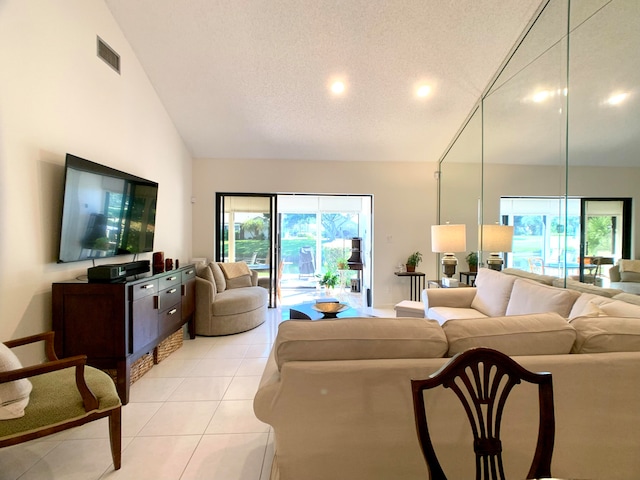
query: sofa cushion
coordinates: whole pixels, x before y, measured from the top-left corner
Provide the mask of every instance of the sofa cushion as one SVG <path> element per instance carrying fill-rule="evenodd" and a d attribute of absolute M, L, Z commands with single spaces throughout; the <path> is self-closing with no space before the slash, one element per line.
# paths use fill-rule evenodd
<path fill-rule="evenodd" d="M 215 301 L 211 305 L 211 315 L 216 316 L 235 315 L 252 311 L 262 307 L 268 302 L 268 291 L 261 287 L 252 287 L 232 289 L 228 289 L 221 293 L 217 293 Z"/>
<path fill-rule="evenodd" d="M 640 295 L 637 295 L 629 293 L 624 292 L 618 294 L 613 297 L 614 300 L 625 301 L 623 302 L 631 303 L 636 305 L 640 305 Z"/>
<path fill-rule="evenodd" d="M 29 396 L 32 389 L 32 383 L 27 379 L 22 379 L 0 384 L 0 420 L 4 420 L 18 418 L 24 416 L 24 410 L 29 402 Z M 21 363 L 14 353 L 4 344 L 0 342 L 0 372 L 5 372 L 22 368 Z"/>
<path fill-rule="evenodd" d="M 622 293 L 622 290 L 615 288 L 605 288 L 590 284 L 584 283 L 571 279 L 566 279 L 566 287 L 565 284 L 565 279 L 561 278 L 554 280 L 553 286 L 560 288 L 564 288 L 583 293 L 589 293 L 610 298 L 617 294 Z"/>
<path fill-rule="evenodd" d="M 613 300 L 613 298 L 610 302 L 604 303 L 600 305 L 600 307 L 606 315 L 614 317 L 621 317 L 636 318 L 640 319 L 640 305 L 637 305 L 618 300 Z"/>
<path fill-rule="evenodd" d="M 486 268 L 479 268 L 476 277 L 475 284 L 477 291 L 471 305 L 472 308 L 490 317 L 496 317 L 505 315 L 511 292 L 516 277 L 510 275 L 506 275 L 500 272 Z"/>
<path fill-rule="evenodd" d="M 427 318 L 435 320 L 441 325 L 448 320 L 452 319 L 467 318 L 483 318 L 487 316 L 472 308 L 444 307 L 431 307 L 427 313 Z"/>
<path fill-rule="evenodd" d="M 618 352 L 640 352 L 640 319 L 635 319 L 615 317 L 582 317 L 571 321 L 571 325 L 575 328 L 577 335 L 577 339 L 572 350 L 573 353 L 595 353 Z"/>
<path fill-rule="evenodd" d="M 201 278 L 213 284 L 214 288 L 214 293 L 216 293 L 216 284 L 211 266 L 211 264 L 208 265 L 204 264 L 199 264 L 196 269 L 196 275 Z"/>
<path fill-rule="evenodd" d="M 217 262 L 211 262 L 210 265 L 211 270 L 212 270 L 216 285 L 216 290 L 218 293 L 222 292 L 226 290 L 226 280 L 224 274 L 222 270 Z"/>
<path fill-rule="evenodd" d="M 507 268 L 501 271 L 505 274 L 512 275 L 523 278 L 529 279 L 547 285 L 552 285 L 553 282 L 557 277 L 549 275 L 544 275 L 526 271 L 521 269 L 513 268 Z"/>
<path fill-rule="evenodd" d="M 576 333 L 573 327 L 561 316 L 554 312 L 537 314 L 475 319 L 456 319 L 445 322 L 442 327 L 449 345 L 448 355 L 452 356 L 473 347 L 486 347 L 495 349 L 512 356 L 523 355 L 543 355 L 566 354 L 570 352 L 576 338 Z"/>
<path fill-rule="evenodd" d="M 280 324 L 274 347 L 274 354 L 279 370 L 285 362 L 295 361 L 318 361 L 372 359 L 427 358 L 439 358 L 444 356 L 447 350 L 447 342 L 441 327 L 437 322 L 418 318 L 350 318 L 344 319 L 311 321 L 305 320 L 288 320 Z"/>
<path fill-rule="evenodd" d="M 620 273 L 620 277 L 622 282 L 634 282 L 639 283 L 640 281 L 640 273 L 636 272 L 629 271 L 621 271 Z"/>
<path fill-rule="evenodd" d="M 620 273 L 627 272 L 633 272 L 640 273 L 640 260 L 621 259 L 618 261 L 619 269 Z"/>
<path fill-rule="evenodd" d="M 609 303 L 613 301 L 611 298 L 601 296 L 587 293 L 583 293 L 576 299 L 568 318 L 571 319 L 583 316 L 589 316 L 589 313 L 593 311 L 592 305 L 594 305 L 601 310 L 601 304 Z"/>
<path fill-rule="evenodd" d="M 506 315 L 523 315 L 533 313 L 555 312 L 566 318 L 569 316 L 572 307 L 580 294 L 574 291 L 552 287 L 528 280 L 520 279 L 516 279 L 511 294 L 506 311 Z"/>

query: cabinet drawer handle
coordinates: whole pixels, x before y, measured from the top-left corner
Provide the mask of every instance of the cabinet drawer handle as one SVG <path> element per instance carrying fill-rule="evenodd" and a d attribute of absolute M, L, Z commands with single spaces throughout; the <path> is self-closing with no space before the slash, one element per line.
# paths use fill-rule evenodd
<path fill-rule="evenodd" d="M 169 316 L 174 315 L 177 311 L 177 309 L 173 308 L 175 309 L 170 310 L 168 313 Z"/>
<path fill-rule="evenodd" d="M 165 280 L 169 281 L 173 281 L 177 279 L 177 277 L 173 276 L 171 277 L 169 277 Z"/>
<path fill-rule="evenodd" d="M 190 270 L 185 273 L 188 275 L 190 275 L 194 273 L 194 270 Z"/>
<path fill-rule="evenodd" d="M 168 291 L 167 293 L 169 294 L 172 294 L 176 292 L 178 290 L 174 288 L 169 290 Z"/>
<path fill-rule="evenodd" d="M 154 285 L 152 284 L 149 284 L 141 286 L 142 289 L 150 289 L 154 288 Z"/>

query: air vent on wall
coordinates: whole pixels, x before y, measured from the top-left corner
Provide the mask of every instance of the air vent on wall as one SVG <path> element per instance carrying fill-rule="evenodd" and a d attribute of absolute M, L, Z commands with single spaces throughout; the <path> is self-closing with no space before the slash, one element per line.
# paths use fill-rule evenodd
<path fill-rule="evenodd" d="M 120 56 L 99 37 L 97 37 L 97 55 L 111 67 L 120 75 Z"/>

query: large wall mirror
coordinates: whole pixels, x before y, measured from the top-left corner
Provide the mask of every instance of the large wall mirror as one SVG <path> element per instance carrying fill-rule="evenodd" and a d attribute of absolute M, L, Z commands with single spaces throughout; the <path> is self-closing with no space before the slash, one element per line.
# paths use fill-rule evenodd
<path fill-rule="evenodd" d="M 478 225 L 499 223 L 514 226 L 513 252 L 504 253 L 506 267 L 535 271 L 560 277 L 596 283 L 591 262 L 595 258 L 636 258 L 640 239 L 637 233 L 640 217 L 637 205 L 640 200 L 640 98 L 640 62 L 635 54 L 640 49 L 640 3 L 636 0 L 550 0 L 544 2 L 509 58 L 488 86 L 454 141 L 440 160 L 439 222 L 465 223 L 467 227 L 467 251 L 479 251 L 480 263 L 488 257 L 478 239 Z M 460 270 L 467 270 L 464 261 L 460 258 Z M 606 280 L 606 266 L 600 273 Z"/>

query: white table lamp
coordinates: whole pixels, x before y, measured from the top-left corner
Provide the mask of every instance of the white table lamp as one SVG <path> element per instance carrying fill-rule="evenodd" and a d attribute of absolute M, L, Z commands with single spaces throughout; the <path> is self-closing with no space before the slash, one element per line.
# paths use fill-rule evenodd
<path fill-rule="evenodd" d="M 512 247 L 514 230 L 513 226 L 495 224 L 495 225 L 481 225 L 479 244 L 481 251 L 487 251 L 491 252 L 487 262 L 487 267 L 498 271 L 502 270 L 504 262 L 500 254 L 502 252 L 512 252 Z"/>
<path fill-rule="evenodd" d="M 443 274 L 447 277 L 451 278 L 455 273 L 458 261 L 453 252 L 462 252 L 466 251 L 466 226 L 463 224 L 450 225 L 449 223 L 442 225 L 431 225 L 431 234 L 432 252 L 444 254 L 441 262 Z"/>

